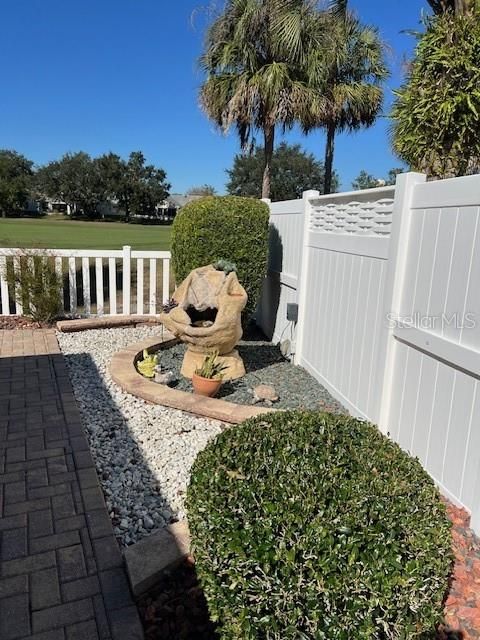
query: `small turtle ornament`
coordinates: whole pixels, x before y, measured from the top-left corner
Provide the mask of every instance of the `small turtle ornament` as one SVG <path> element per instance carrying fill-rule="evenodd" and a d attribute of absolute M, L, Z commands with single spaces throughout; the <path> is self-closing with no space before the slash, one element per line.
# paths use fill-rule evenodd
<path fill-rule="evenodd" d="M 278 394 L 273 386 L 264 384 L 262 384 L 257 386 L 252 389 L 253 397 L 252 404 L 256 404 L 262 402 L 268 406 L 270 406 L 275 402 L 279 400 Z"/>

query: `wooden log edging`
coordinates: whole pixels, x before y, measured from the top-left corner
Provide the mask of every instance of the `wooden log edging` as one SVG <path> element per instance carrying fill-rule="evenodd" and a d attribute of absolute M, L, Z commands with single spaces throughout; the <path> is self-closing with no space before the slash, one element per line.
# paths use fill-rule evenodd
<path fill-rule="evenodd" d="M 74 332 L 78 332 L 86 330 L 99 329 L 117 328 L 141 325 L 162 325 L 158 316 L 146 315 L 110 315 L 108 316 L 103 316 L 66 320 L 61 320 L 56 323 L 56 327 L 58 331 L 66 333 Z"/>

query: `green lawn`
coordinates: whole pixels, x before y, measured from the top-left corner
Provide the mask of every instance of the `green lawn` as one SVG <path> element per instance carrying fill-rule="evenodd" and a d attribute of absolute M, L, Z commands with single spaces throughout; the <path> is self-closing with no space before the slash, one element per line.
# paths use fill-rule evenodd
<path fill-rule="evenodd" d="M 138 250 L 170 250 L 171 225 L 151 225 L 129 224 L 114 222 L 92 222 L 76 221 L 65 218 L 47 216 L 39 219 L 0 219 L 0 247 L 42 248 L 61 249 L 120 249 L 124 245 L 129 245 Z"/>

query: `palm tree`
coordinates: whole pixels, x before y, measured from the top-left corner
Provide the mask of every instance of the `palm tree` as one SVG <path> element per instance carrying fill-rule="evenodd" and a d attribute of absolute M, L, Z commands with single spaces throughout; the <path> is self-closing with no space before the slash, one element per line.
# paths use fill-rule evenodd
<path fill-rule="evenodd" d="M 457 15 L 463 15 L 480 9 L 480 4 L 479 0 L 428 0 L 428 3 L 435 14 L 441 14 L 449 11 L 453 12 Z"/>
<path fill-rule="evenodd" d="M 325 19 L 329 27 L 331 37 L 326 47 L 312 47 L 306 61 L 304 69 L 307 83 L 316 89 L 315 104 L 301 115 L 302 126 L 306 133 L 317 127 L 325 129 L 327 138 L 325 152 L 325 194 L 331 193 L 335 137 L 337 133 L 345 130 L 352 131 L 371 126 L 375 121 L 382 107 L 383 101 L 383 92 L 382 83 L 389 76 L 385 60 L 385 48 L 376 29 L 362 24 L 359 20 L 347 7 L 347 0 L 336 0 L 325 13 Z"/>
<path fill-rule="evenodd" d="M 264 133 L 264 168 L 262 190 L 262 197 L 269 198 L 271 164 L 277 124 L 287 128 L 292 126 L 300 112 L 307 110 L 313 99 L 312 91 L 300 76 L 299 71 L 305 61 L 307 50 L 323 36 L 316 22 L 316 2 L 312 0 L 228 0 L 224 12 L 214 20 L 207 32 L 204 53 L 200 60 L 207 77 L 200 91 L 200 103 L 207 114 L 225 133 L 234 124 L 238 132 L 242 148 L 247 148 L 257 130 Z"/>

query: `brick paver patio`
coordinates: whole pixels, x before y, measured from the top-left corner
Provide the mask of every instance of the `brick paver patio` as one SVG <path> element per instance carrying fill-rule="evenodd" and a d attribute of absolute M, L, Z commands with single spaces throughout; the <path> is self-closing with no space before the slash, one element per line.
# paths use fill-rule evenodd
<path fill-rule="evenodd" d="M 142 640 L 143 634 L 136 607 L 132 600 L 123 564 L 123 559 L 116 542 L 69 380 L 65 363 L 53 331 L 0 331 L 0 639 L 67 640 Z"/>

